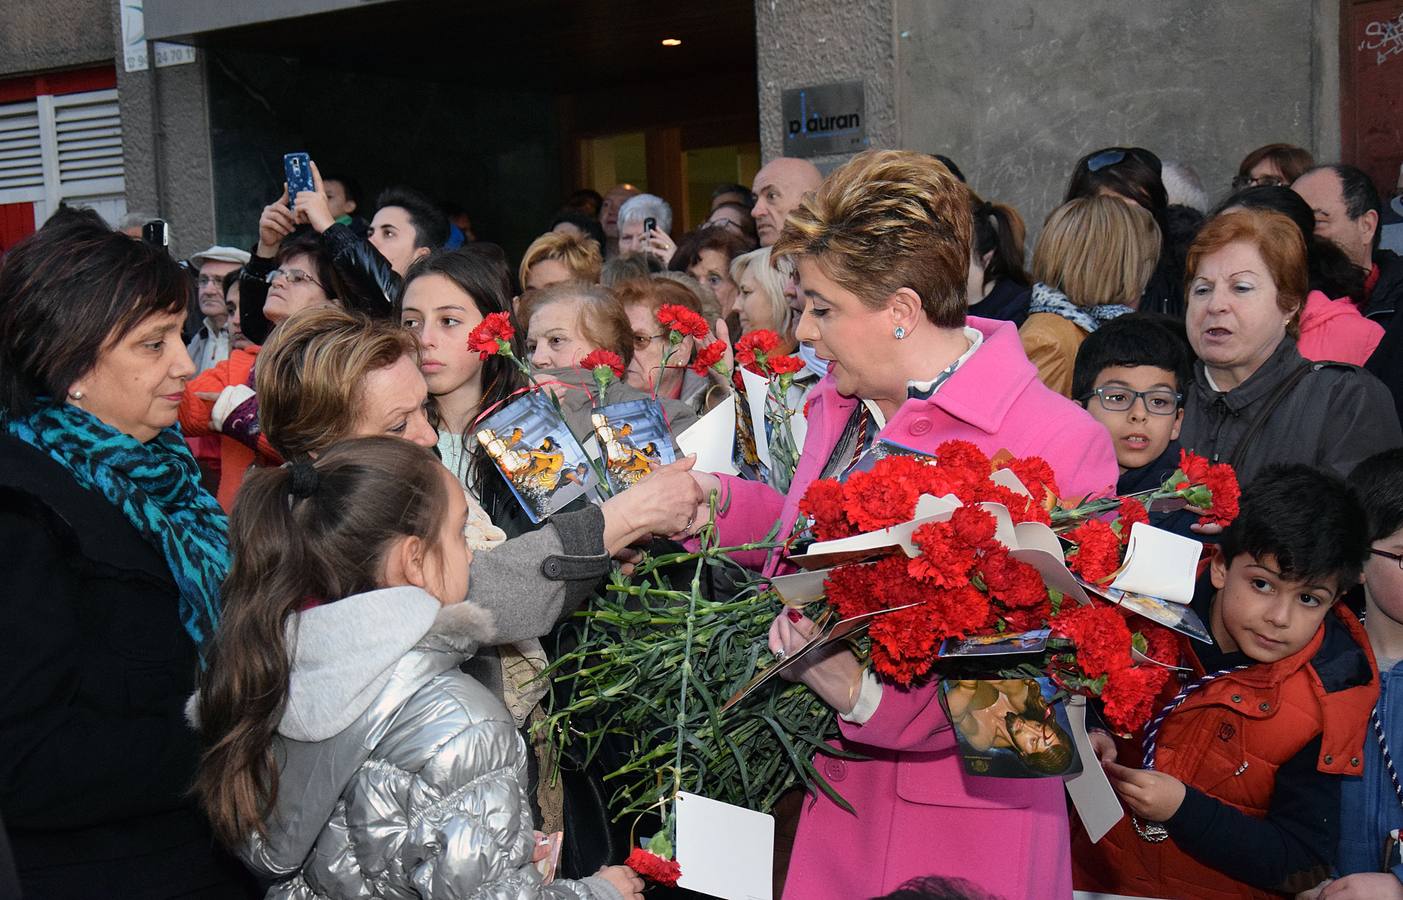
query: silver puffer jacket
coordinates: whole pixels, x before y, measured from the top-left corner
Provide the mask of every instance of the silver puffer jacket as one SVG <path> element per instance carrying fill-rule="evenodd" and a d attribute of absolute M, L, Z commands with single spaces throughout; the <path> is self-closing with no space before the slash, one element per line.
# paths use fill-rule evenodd
<path fill-rule="evenodd" d="M 491 636 L 491 617 L 467 602 L 443 608 L 429 594 L 414 588 L 393 588 L 360 595 L 298 613 L 288 631 L 294 662 L 287 705 L 274 746 L 280 765 L 278 798 L 264 836 L 252 836 L 242 855 L 259 876 L 275 881 L 267 898 L 559 898 L 563 900 L 622 900 L 612 886 L 598 877 L 544 885 L 530 861 L 534 844 L 523 742 L 502 702 L 456 667 Z"/>

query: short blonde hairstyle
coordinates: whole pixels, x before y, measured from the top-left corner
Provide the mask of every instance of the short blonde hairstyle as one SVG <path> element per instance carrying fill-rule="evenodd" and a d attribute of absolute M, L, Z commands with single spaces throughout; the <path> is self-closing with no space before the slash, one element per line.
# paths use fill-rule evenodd
<path fill-rule="evenodd" d="M 751 275 L 771 308 L 775 330 L 783 337 L 788 337 L 793 332 L 793 310 L 785 296 L 785 283 L 787 278 L 771 261 L 772 248 L 764 247 L 735 257 L 730 266 L 731 279 L 738 285 L 747 274 Z"/>
<path fill-rule="evenodd" d="M 519 266 L 519 284 L 525 289 L 530 268 L 543 261 L 558 260 L 571 272 L 573 280 L 596 284 L 600 278 L 603 261 L 600 249 L 597 243 L 591 239 L 568 233 L 549 232 L 540 236 L 529 245 Z"/>
<path fill-rule="evenodd" d="M 872 150 L 859 154 L 829 175 L 814 194 L 806 196 L 790 214 L 772 251 L 772 258 L 811 257 L 828 277 L 872 308 L 880 309 L 897 289 L 908 288 L 920 297 L 925 314 L 938 327 L 959 327 L 965 323 L 967 275 L 970 263 L 971 221 L 968 189 L 933 157 L 911 151 Z"/>
<path fill-rule="evenodd" d="M 255 372 L 255 388 L 258 395 L 260 427 L 274 448 L 287 460 L 305 458 L 350 435 L 360 414 L 364 379 L 370 372 L 390 366 L 406 355 L 417 360 L 418 344 L 412 332 L 390 321 L 325 307 L 300 311 L 275 329 L 259 354 Z"/>
<path fill-rule="evenodd" d="M 1033 251 L 1033 279 L 1061 292 L 1075 305 L 1086 308 L 1112 304 L 1137 305 L 1158 262 L 1161 244 L 1160 230 L 1149 212 L 1118 197 L 1098 195 L 1070 200 L 1050 213 Z"/>
<path fill-rule="evenodd" d="M 633 334 L 623 305 L 610 289 L 597 285 L 578 282 L 566 282 L 527 292 L 521 297 L 517 310 L 517 316 L 522 334 L 529 333 L 529 324 L 534 312 L 552 304 L 564 302 L 576 305 L 580 331 L 584 338 L 597 348 L 609 350 L 619 354 L 626 365 L 631 362 L 633 355 Z"/>

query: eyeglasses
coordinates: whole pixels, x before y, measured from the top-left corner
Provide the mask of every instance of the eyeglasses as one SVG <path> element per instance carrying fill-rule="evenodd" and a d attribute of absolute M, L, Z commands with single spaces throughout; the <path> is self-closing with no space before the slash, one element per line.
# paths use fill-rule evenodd
<path fill-rule="evenodd" d="M 650 335 L 634 334 L 632 340 L 636 352 L 642 352 L 647 350 L 653 341 L 662 339 L 666 336 L 662 334 Z"/>
<path fill-rule="evenodd" d="M 1265 186 L 1286 186 L 1286 179 L 1272 175 L 1266 175 L 1255 177 L 1248 175 L 1238 175 L 1232 179 L 1231 185 L 1234 190 L 1239 190 L 1250 187 Z"/>
<path fill-rule="evenodd" d="M 1103 409 L 1109 412 L 1121 412 L 1131 410 L 1137 399 L 1143 400 L 1147 412 L 1153 415 L 1167 416 L 1175 414 L 1182 399 L 1181 393 L 1163 389 L 1154 389 L 1142 392 L 1115 386 L 1102 386 L 1093 390 L 1092 394 L 1084 398 L 1084 402 L 1089 401 L 1095 395 Z"/>
<path fill-rule="evenodd" d="M 1403 570 L 1403 555 L 1390 552 L 1371 547 L 1369 551 L 1371 554 L 1391 560 L 1398 564 L 1399 568 Z"/>
<path fill-rule="evenodd" d="M 270 285 L 274 283 L 277 278 L 282 277 L 289 285 L 296 285 L 305 282 L 309 282 L 319 287 L 323 286 L 307 272 L 297 269 L 289 269 L 279 268 L 271 271 L 265 276 L 265 281 Z"/>
<path fill-rule="evenodd" d="M 197 279 L 197 285 L 202 289 L 209 287 L 223 287 L 223 278 L 214 276 L 199 276 Z"/>

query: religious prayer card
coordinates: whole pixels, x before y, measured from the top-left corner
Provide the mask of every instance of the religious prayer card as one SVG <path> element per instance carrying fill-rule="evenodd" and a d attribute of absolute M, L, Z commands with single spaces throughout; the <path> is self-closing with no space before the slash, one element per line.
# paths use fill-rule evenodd
<path fill-rule="evenodd" d="M 537 524 L 582 495 L 593 496 L 597 479 L 586 453 L 548 399 L 540 391 L 530 391 L 496 412 L 482 423 L 475 437 L 485 448 L 532 522 Z"/>

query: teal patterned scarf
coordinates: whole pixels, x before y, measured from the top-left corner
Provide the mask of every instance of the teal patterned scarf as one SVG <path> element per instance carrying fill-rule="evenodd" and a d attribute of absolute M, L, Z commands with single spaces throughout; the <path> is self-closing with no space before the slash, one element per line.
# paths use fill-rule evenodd
<path fill-rule="evenodd" d="M 121 511 L 147 542 L 163 554 L 179 591 L 181 623 L 200 651 L 219 623 L 220 589 L 228 569 L 228 520 L 218 503 L 201 485 L 197 465 L 178 430 L 169 427 L 145 444 L 71 405 L 44 406 L 27 417 L 9 418 L 3 423 L 10 434 L 48 455 L 72 474 L 78 484 L 103 496 Z"/>

